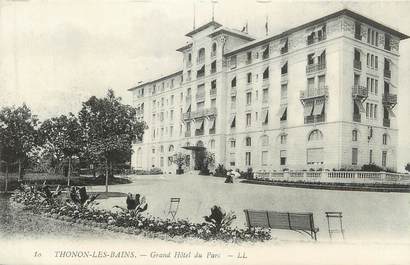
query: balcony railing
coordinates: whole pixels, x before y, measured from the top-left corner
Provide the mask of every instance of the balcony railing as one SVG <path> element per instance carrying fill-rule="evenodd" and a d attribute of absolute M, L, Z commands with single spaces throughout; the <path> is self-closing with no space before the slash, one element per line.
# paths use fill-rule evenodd
<path fill-rule="evenodd" d="M 357 122 L 361 122 L 361 114 L 359 113 L 354 113 L 353 116 L 353 121 Z"/>
<path fill-rule="evenodd" d="M 354 60 L 353 63 L 353 67 L 358 70 L 361 70 L 362 69 L 361 62 L 360 60 Z"/>
<path fill-rule="evenodd" d="M 307 40 L 307 45 L 310 45 L 321 41 L 326 40 L 326 36 L 327 37 L 325 33 L 324 35 L 323 35 L 319 37 L 308 37 Z"/>
<path fill-rule="evenodd" d="M 304 122 L 306 124 L 314 123 L 325 122 L 325 116 L 323 113 L 322 115 L 318 115 L 314 116 L 315 115 L 305 117 Z"/>
<path fill-rule="evenodd" d="M 217 89 L 211 89 L 210 91 L 210 95 L 213 96 L 217 94 Z"/>
<path fill-rule="evenodd" d="M 306 66 L 306 73 L 308 74 L 313 73 L 327 69 L 326 68 L 326 64 L 324 63 L 317 64 L 319 63 L 315 64 L 311 64 Z"/>
<path fill-rule="evenodd" d="M 236 95 L 237 91 L 237 88 L 235 87 L 231 87 L 231 95 Z"/>
<path fill-rule="evenodd" d="M 387 69 L 384 69 L 384 77 L 385 77 L 390 79 L 391 77 L 391 70 Z"/>
<path fill-rule="evenodd" d="M 397 103 L 397 95 L 388 93 L 384 93 L 382 96 L 382 100 L 383 104 L 396 105 Z"/>
<path fill-rule="evenodd" d="M 195 130 L 195 136 L 199 136 L 204 135 L 204 129 L 200 130 Z"/>
<path fill-rule="evenodd" d="M 204 100 L 205 98 L 205 93 L 203 92 L 201 93 L 197 93 L 196 96 L 196 100 L 199 101 L 200 100 Z"/>
<path fill-rule="evenodd" d="M 390 127 L 390 119 L 383 119 L 383 126 L 386 127 Z"/>
<path fill-rule="evenodd" d="M 215 116 L 217 113 L 217 109 L 215 108 L 209 108 L 201 110 L 197 111 L 189 112 L 183 114 L 183 119 L 186 120 L 194 119 L 199 118 L 210 116 Z"/>
<path fill-rule="evenodd" d="M 328 92 L 328 88 L 327 86 L 323 86 L 315 89 L 309 89 L 302 91 L 300 91 L 300 99 L 302 100 L 310 98 L 320 97 L 327 96 Z"/>
<path fill-rule="evenodd" d="M 368 88 L 364 86 L 356 85 L 352 87 L 352 96 L 355 98 L 367 98 L 368 96 Z"/>

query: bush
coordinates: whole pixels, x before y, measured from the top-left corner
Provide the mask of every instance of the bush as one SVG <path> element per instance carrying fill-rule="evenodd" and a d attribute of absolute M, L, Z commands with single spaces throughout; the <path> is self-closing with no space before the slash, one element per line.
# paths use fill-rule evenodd
<path fill-rule="evenodd" d="M 405 170 L 409 172 L 410 172 L 410 163 L 407 163 L 405 167 Z"/>
<path fill-rule="evenodd" d="M 240 175 L 240 178 L 251 180 L 254 179 L 254 173 L 252 168 L 248 168 L 246 172 L 242 171 L 240 173 L 241 177 Z"/>
<path fill-rule="evenodd" d="M 218 164 L 217 169 L 216 167 L 214 176 L 221 177 L 226 177 L 227 173 L 227 170 L 223 164 Z"/>
<path fill-rule="evenodd" d="M 385 170 L 381 167 L 375 164 L 366 164 L 362 166 L 361 171 L 378 172 L 384 171 Z"/>
<path fill-rule="evenodd" d="M 159 168 L 153 167 L 155 168 L 151 168 L 149 172 L 151 176 L 152 175 L 163 174 L 163 171 Z"/>
<path fill-rule="evenodd" d="M 17 192 L 12 195 L 10 199 L 15 202 L 24 205 L 23 209 L 32 211 L 41 215 L 78 223 L 82 223 L 91 224 L 96 227 L 105 228 L 112 230 L 136 234 L 145 231 L 145 234 L 151 235 L 156 237 L 158 232 L 165 234 L 171 237 L 177 236 L 199 238 L 205 240 L 222 240 L 228 242 L 253 241 L 262 241 L 271 239 L 270 229 L 262 229 L 249 228 L 243 229 L 231 228 L 232 221 L 236 218 L 233 212 L 226 214 L 219 206 L 214 206 L 211 210 L 211 215 L 205 217 L 205 222 L 201 223 L 192 223 L 187 220 L 181 219 L 174 221 L 167 219 L 166 220 L 151 216 L 145 216 L 140 213 L 147 209 L 147 205 L 143 196 L 127 197 L 127 208 L 122 211 L 114 212 L 95 208 L 90 204 L 91 207 L 81 207 L 80 203 L 74 203 L 58 200 L 54 204 L 44 203 L 37 187 L 26 187 L 21 191 Z M 82 202 L 84 198 L 76 198 Z"/>

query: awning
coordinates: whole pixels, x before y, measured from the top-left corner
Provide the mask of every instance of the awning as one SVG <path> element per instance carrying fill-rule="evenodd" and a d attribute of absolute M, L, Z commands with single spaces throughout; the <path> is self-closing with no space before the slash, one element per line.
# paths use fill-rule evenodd
<path fill-rule="evenodd" d="M 209 118 L 210 128 L 208 129 L 215 129 L 215 125 L 216 121 L 215 117 L 211 117 Z"/>
<path fill-rule="evenodd" d="M 288 42 L 288 40 L 289 39 L 285 38 L 280 40 L 279 49 L 283 48 L 284 47 L 285 47 Z"/>
<path fill-rule="evenodd" d="M 391 65 L 394 64 L 392 60 L 388 58 L 385 58 Z"/>
<path fill-rule="evenodd" d="M 358 107 L 360 112 L 365 112 L 365 108 L 363 106 L 362 102 L 360 100 L 356 99 L 355 98 L 354 102 L 357 107 Z"/>
<path fill-rule="evenodd" d="M 308 28 L 305 33 L 305 36 L 309 36 L 310 35 L 315 31 L 315 27 L 310 27 L 312 28 Z"/>
<path fill-rule="evenodd" d="M 288 62 L 287 59 L 286 61 L 282 61 L 281 64 L 281 68 L 285 66 Z"/>
<path fill-rule="evenodd" d="M 202 146 L 185 146 L 181 148 L 184 148 L 182 149 L 197 151 L 205 150 L 206 148 Z"/>
<path fill-rule="evenodd" d="M 285 111 L 287 107 L 286 105 L 282 105 L 284 106 L 280 106 L 280 108 L 277 114 L 279 117 L 282 117 L 284 112 L 285 112 Z"/>
<path fill-rule="evenodd" d="M 388 81 L 388 84 L 395 88 L 396 88 L 398 87 L 394 84 L 390 82 L 392 81 Z"/>
<path fill-rule="evenodd" d="M 234 116 L 231 116 L 230 121 L 229 123 L 231 128 L 236 126 L 235 122 L 236 124 L 236 115 L 232 115 Z"/>
<path fill-rule="evenodd" d="M 322 114 L 325 102 L 324 100 L 316 100 L 314 104 L 315 104 L 313 112 L 313 115 L 320 115 Z"/>
<path fill-rule="evenodd" d="M 389 117 L 391 117 L 395 118 L 396 116 L 392 110 L 391 108 L 387 107 L 386 106 L 387 111 L 388 109 Z"/>
<path fill-rule="evenodd" d="M 205 71 L 205 65 L 204 65 L 199 69 L 196 71 L 201 72 L 199 71 L 203 72 Z"/>
<path fill-rule="evenodd" d="M 186 112 L 191 112 L 191 104 L 189 104 L 186 110 Z"/>
<path fill-rule="evenodd" d="M 195 123 L 195 129 L 198 130 L 202 130 L 204 125 L 204 119 L 200 119 L 202 120 L 196 120 Z"/>
<path fill-rule="evenodd" d="M 264 124 L 268 123 L 268 110 L 266 109 L 267 110 L 263 110 L 262 115 L 262 123 Z"/>
<path fill-rule="evenodd" d="M 314 103 L 313 101 L 311 102 L 307 102 L 304 107 L 304 116 L 307 117 L 312 115 L 312 112 L 314 107 Z"/>

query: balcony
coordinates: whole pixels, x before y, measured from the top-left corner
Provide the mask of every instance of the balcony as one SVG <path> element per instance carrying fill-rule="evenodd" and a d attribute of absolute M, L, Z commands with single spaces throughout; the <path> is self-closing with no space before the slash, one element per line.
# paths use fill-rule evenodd
<path fill-rule="evenodd" d="M 361 114 L 359 113 L 354 113 L 353 116 L 353 121 L 356 122 L 361 122 Z"/>
<path fill-rule="evenodd" d="M 211 89 L 210 92 L 210 96 L 216 96 L 217 92 L 217 89 Z"/>
<path fill-rule="evenodd" d="M 353 64 L 354 69 L 361 70 L 362 69 L 361 62 L 360 60 L 355 60 L 354 59 Z"/>
<path fill-rule="evenodd" d="M 392 105 L 396 105 L 397 103 L 397 95 L 388 93 L 384 93 L 382 96 L 382 102 L 383 104 Z"/>
<path fill-rule="evenodd" d="M 201 93 L 197 93 L 196 96 L 196 101 L 201 101 L 205 100 L 205 93 L 203 92 Z"/>
<path fill-rule="evenodd" d="M 383 126 L 386 127 L 390 127 L 390 119 L 383 119 Z"/>
<path fill-rule="evenodd" d="M 368 97 L 368 91 L 367 87 L 358 85 L 356 85 L 352 87 L 352 94 L 353 98 L 356 98 L 361 100 Z"/>
<path fill-rule="evenodd" d="M 391 70 L 387 69 L 384 69 L 384 77 L 385 77 L 390 79 L 391 77 Z"/>
<path fill-rule="evenodd" d="M 184 113 L 183 115 L 183 119 L 186 120 L 195 119 L 210 116 L 216 116 L 217 112 L 217 109 L 215 108 L 209 108 L 205 109 L 191 112 Z"/>
<path fill-rule="evenodd" d="M 324 63 L 317 64 L 319 63 L 315 64 L 311 64 L 306 66 L 306 72 L 307 74 L 311 74 L 316 72 L 325 70 L 326 68 L 326 64 Z"/>
<path fill-rule="evenodd" d="M 328 88 L 327 86 L 323 86 L 315 89 L 309 89 L 302 91 L 300 91 L 300 99 L 303 100 L 319 97 L 324 97 L 328 95 Z"/>

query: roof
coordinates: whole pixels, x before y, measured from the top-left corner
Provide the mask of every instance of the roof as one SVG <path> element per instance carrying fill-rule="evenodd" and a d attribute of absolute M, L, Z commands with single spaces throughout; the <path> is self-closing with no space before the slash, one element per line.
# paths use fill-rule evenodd
<path fill-rule="evenodd" d="M 181 47 L 176 50 L 177 51 L 181 52 L 193 46 L 191 45 L 194 43 L 189 43 Z"/>
<path fill-rule="evenodd" d="M 199 27 L 198 28 L 191 31 L 184 36 L 192 37 L 195 34 L 209 27 L 214 26 L 216 28 L 218 28 L 222 26 L 221 24 L 215 21 L 210 21 L 212 22 L 209 22 Z"/>
<path fill-rule="evenodd" d="M 208 35 L 208 36 L 212 37 L 216 36 L 220 34 L 225 34 L 230 35 L 241 38 L 246 40 L 251 41 L 255 40 L 255 38 L 251 36 L 244 32 L 238 30 L 232 29 L 225 27 L 220 27 L 213 32 Z"/>
<path fill-rule="evenodd" d="M 280 39 L 289 35 L 304 28 L 307 28 L 324 22 L 330 19 L 344 15 L 351 17 L 363 23 L 365 23 L 380 29 L 390 34 L 399 37 L 401 41 L 410 37 L 405 34 L 400 32 L 397 30 L 390 27 L 384 25 L 376 21 L 359 14 L 348 9 L 343 9 L 331 14 L 309 22 L 288 30 L 278 34 L 265 37 L 265 38 L 254 41 L 241 46 L 225 54 L 227 57 L 235 53 L 258 46 L 269 42 L 273 40 Z"/>
<path fill-rule="evenodd" d="M 182 74 L 182 70 L 173 73 L 165 76 L 163 76 L 157 79 L 147 82 L 141 84 L 134 87 L 128 89 L 128 91 L 131 91 L 147 85 L 164 80 L 174 76 L 180 75 Z"/>

